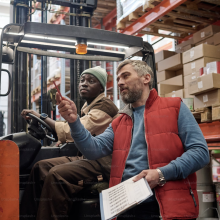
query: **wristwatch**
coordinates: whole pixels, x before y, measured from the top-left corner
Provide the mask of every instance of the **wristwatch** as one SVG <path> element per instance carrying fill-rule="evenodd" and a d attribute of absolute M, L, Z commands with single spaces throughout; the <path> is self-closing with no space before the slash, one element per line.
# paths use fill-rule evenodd
<path fill-rule="evenodd" d="M 40 118 L 40 119 L 44 121 L 48 116 L 46 113 L 41 113 Z"/>
<path fill-rule="evenodd" d="M 167 182 L 166 181 L 163 174 L 160 169 L 156 169 L 159 174 L 159 181 L 158 185 L 161 186 L 165 186 L 163 185 Z"/>

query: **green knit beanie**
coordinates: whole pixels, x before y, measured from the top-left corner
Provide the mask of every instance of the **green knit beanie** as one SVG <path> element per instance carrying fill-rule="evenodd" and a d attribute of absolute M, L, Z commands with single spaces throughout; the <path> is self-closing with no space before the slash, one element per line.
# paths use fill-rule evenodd
<path fill-rule="evenodd" d="M 107 81 L 107 74 L 106 70 L 100 67 L 101 66 L 97 66 L 92 68 L 87 69 L 82 72 L 81 76 L 85 74 L 90 74 L 96 77 L 100 82 L 103 87 L 104 88 L 105 88 Z"/>

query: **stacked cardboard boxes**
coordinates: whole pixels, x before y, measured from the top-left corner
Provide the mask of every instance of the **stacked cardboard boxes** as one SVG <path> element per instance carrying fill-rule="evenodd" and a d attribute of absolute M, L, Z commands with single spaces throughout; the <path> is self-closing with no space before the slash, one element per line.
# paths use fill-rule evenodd
<path fill-rule="evenodd" d="M 193 36 L 193 42 L 195 46 L 186 51 L 182 53 L 183 61 L 184 89 L 188 94 L 188 96 L 194 96 L 194 109 L 197 111 L 204 111 L 202 121 L 206 121 L 210 120 L 210 111 L 212 106 L 212 120 L 220 119 L 220 73 L 220 61 L 220 41 L 220 26 L 210 25 L 202 30 L 197 32 Z"/>
<path fill-rule="evenodd" d="M 219 45 L 220 43 L 219 34 L 220 30 L 220 26 L 214 25 L 209 25 L 209 26 L 197 32 L 193 35 L 193 41 L 196 46 L 202 43 L 214 45 Z"/>
<path fill-rule="evenodd" d="M 182 89 L 183 85 L 182 74 L 182 63 L 181 54 L 177 54 L 176 52 L 171 51 L 167 51 L 163 50 L 165 51 L 161 51 L 155 55 L 155 59 L 157 68 L 157 76 L 158 90 L 158 94 L 163 97 L 164 97 L 166 93 L 169 93 L 175 90 L 177 90 Z"/>
<path fill-rule="evenodd" d="M 183 70 L 182 55 L 183 54 L 169 51 L 161 51 L 155 55 L 155 58 L 157 66 L 157 70 L 158 94 L 162 97 L 180 97 L 187 105 L 192 111 L 193 109 L 193 100 L 190 96 L 191 100 L 184 99 L 189 96 L 185 90 L 184 89 Z"/>
<path fill-rule="evenodd" d="M 183 42 L 183 43 L 177 45 L 176 48 L 176 52 L 178 53 L 182 53 L 190 49 L 195 45 L 193 41 L 193 38 L 192 38 L 188 40 Z"/>
<path fill-rule="evenodd" d="M 163 97 L 180 97 L 188 106 L 191 110 L 205 108 L 204 116 L 212 106 L 213 118 L 217 118 L 220 119 L 220 73 L 220 49 L 220 26 L 211 25 L 195 33 L 192 38 L 176 46 L 176 52 L 166 51 L 162 51 L 156 54 L 155 56 L 157 71 L 158 94 Z"/>

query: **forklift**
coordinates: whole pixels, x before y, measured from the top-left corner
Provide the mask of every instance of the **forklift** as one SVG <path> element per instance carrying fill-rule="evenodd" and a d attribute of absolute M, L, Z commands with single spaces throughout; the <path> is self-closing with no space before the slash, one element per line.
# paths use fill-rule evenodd
<path fill-rule="evenodd" d="M 154 75 L 154 82 L 153 86 L 157 91 L 157 83 L 155 62 L 154 51 L 152 46 L 140 37 L 126 35 L 119 33 L 80 26 L 70 25 L 60 25 L 31 22 L 26 22 L 23 24 L 12 23 L 5 26 L 2 31 L 0 38 L 0 66 L 1 70 L 0 79 L 3 72 L 7 72 L 9 80 L 8 91 L 3 95 L 0 90 L 0 96 L 16 95 L 16 91 L 21 91 L 16 82 L 15 68 L 19 69 L 25 64 L 20 64 L 21 60 L 18 55 L 23 53 L 22 57 L 33 54 L 41 56 L 43 61 L 45 57 L 56 57 L 70 59 L 73 65 L 73 70 L 77 60 L 81 62 L 94 61 L 103 61 L 118 62 L 138 56 L 152 68 Z M 1 163 L 0 170 L 0 219 L 7 220 L 19 220 L 19 201 L 21 200 L 29 175 L 34 164 L 39 160 L 65 156 L 76 156 L 78 151 L 73 143 L 66 143 L 59 147 L 42 146 L 42 140 L 46 139 L 52 142 L 57 142 L 58 140 L 56 133 L 51 127 L 42 120 L 29 113 L 31 120 L 26 122 L 22 118 L 25 128 L 21 132 L 11 129 L 11 133 L 0 138 L 0 159 Z M 82 190 L 80 201 L 76 199 L 72 214 L 68 217 L 70 219 L 84 220 L 89 218 L 86 216 L 93 216 L 93 220 L 100 219 L 99 196 L 99 192 L 104 189 L 108 188 L 108 183 L 101 182 L 94 185 L 89 186 Z M 76 90 L 78 73 L 70 74 L 71 98 L 76 104 L 78 109 L 80 109 L 80 104 L 78 95 Z M 97 49 L 88 45 L 98 43 L 104 45 L 114 45 L 114 47 L 124 47 L 123 51 Z M 19 114 L 14 103 L 11 110 L 12 114 L 11 123 L 14 126 L 19 124 L 16 118 Z M 9 70 L 2 69 L 2 63 L 6 63 L 11 65 L 12 75 Z M 86 4 L 80 5 L 80 3 L 74 4 L 72 1 L 71 6 L 78 7 L 85 7 Z M 48 50 L 70 52 L 64 53 L 49 52 Z M 45 85 L 42 83 L 41 92 L 45 92 Z M 91 1 L 87 1 L 87 6 L 91 8 Z M 76 46 L 83 45 L 82 50 Z M 27 104 L 27 95 L 24 100 Z M 30 105 L 30 92 L 29 94 L 29 107 Z M 64 3 L 66 4 L 70 6 L 70 2 Z"/>

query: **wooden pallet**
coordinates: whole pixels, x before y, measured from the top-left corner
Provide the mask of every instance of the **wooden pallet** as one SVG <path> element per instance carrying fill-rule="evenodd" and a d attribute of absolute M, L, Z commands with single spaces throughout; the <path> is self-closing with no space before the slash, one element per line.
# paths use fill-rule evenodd
<path fill-rule="evenodd" d="M 220 120 L 220 105 L 219 104 L 217 105 L 213 105 L 212 108 L 212 119 L 213 121 Z"/>
<path fill-rule="evenodd" d="M 209 25 L 214 23 L 215 21 L 220 20 L 220 1 L 216 0 L 189 0 L 177 7 L 170 12 L 163 16 L 153 23 L 148 26 L 144 29 L 139 32 L 141 34 L 148 34 L 158 36 L 171 38 L 176 39 L 181 39 L 200 30 Z M 144 13 L 154 7 L 156 1 L 152 2 L 154 3 L 150 3 L 150 7 L 144 5 L 144 11 L 135 11 L 130 14 L 119 22 L 116 29 L 122 30 L 138 19 Z M 159 32 L 158 30 L 168 31 L 174 34 L 171 35 L 167 35 Z"/>
<path fill-rule="evenodd" d="M 48 80 L 47 81 L 47 86 L 53 83 L 54 80 L 55 82 L 55 80 L 60 78 L 60 73 L 57 74 Z M 31 95 L 34 95 L 41 91 L 41 86 L 40 85 L 37 87 L 33 90 L 32 89 Z"/>
<path fill-rule="evenodd" d="M 211 122 L 212 120 L 212 111 L 211 107 L 207 107 L 203 108 L 200 108 L 195 110 L 196 113 L 194 113 L 195 115 L 198 114 L 196 115 L 200 114 L 201 118 L 201 123 L 206 122 Z"/>
<path fill-rule="evenodd" d="M 58 80 L 61 76 L 61 74 L 59 73 L 57 74 L 52 77 L 47 81 L 47 85 L 54 83 L 53 82 L 54 80 L 55 82 L 57 78 Z"/>
<path fill-rule="evenodd" d="M 31 95 L 33 95 L 39 92 L 40 90 L 41 92 L 41 86 L 39 86 L 35 88 L 31 93 Z"/>
<path fill-rule="evenodd" d="M 197 122 L 201 123 L 210 122 L 218 120 L 220 120 L 220 105 L 218 104 L 216 105 L 214 105 L 210 107 L 201 108 L 197 109 L 193 112 L 192 113 L 197 121 Z"/>
<path fill-rule="evenodd" d="M 135 21 L 144 14 L 149 11 L 161 2 L 163 0 L 150 0 L 148 1 L 144 4 L 145 5 L 139 7 L 128 15 L 120 20 L 117 25 L 117 29 L 120 30 L 122 30 L 126 28 L 126 26 L 130 25 L 133 21 Z"/>

